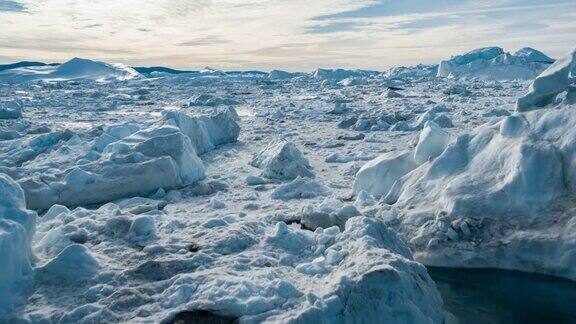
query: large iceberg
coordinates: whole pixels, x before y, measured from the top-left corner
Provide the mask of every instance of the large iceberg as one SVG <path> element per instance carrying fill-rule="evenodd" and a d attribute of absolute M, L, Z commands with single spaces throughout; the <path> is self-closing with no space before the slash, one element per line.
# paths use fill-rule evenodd
<path fill-rule="evenodd" d="M 532 48 L 524 48 L 512 54 L 505 51 L 499 47 L 488 47 L 474 50 L 441 62 L 438 68 L 437 77 L 470 78 L 475 78 L 489 80 L 532 79 L 548 67 L 554 60 L 542 53 Z"/>
<path fill-rule="evenodd" d="M 517 113 L 479 127 L 469 134 L 461 134 L 435 159 L 423 164 L 397 181 L 387 196 L 387 201 L 404 212 L 390 220 L 410 243 L 418 260 L 431 265 L 470 267 L 492 267 L 550 274 L 575 279 L 576 219 L 573 215 L 574 206 L 570 198 L 576 191 L 575 163 L 576 159 L 576 127 L 575 103 L 570 100 L 573 88 L 566 86 L 574 81 L 565 73 L 555 73 L 575 63 L 572 52 L 568 57 L 560 60 L 535 80 L 529 96 L 544 88 L 546 94 L 568 92 L 563 101 L 542 109 L 537 99 L 529 112 Z"/>

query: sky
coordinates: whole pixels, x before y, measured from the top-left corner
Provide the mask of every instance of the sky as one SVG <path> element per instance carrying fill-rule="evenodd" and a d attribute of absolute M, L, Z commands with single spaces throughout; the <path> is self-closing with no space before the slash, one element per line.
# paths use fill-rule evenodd
<path fill-rule="evenodd" d="M 228 70 L 270 70 L 309 71 L 319 68 L 353 68 L 383 70 L 394 66 L 433 63 L 479 47 L 499 46 L 511 52 L 526 46 L 538 49 L 553 57 L 561 56 L 576 46 L 576 0 L 266 0 L 0 0 L 0 63 L 30 60 L 49 62 L 61 62 L 77 57 L 124 63 L 133 66 L 166 66 L 185 69 L 200 69 L 205 66 Z"/>

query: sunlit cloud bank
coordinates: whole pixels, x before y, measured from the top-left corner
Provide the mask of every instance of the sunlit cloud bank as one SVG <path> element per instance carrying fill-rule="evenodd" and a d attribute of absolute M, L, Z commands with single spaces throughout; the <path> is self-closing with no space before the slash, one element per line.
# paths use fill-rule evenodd
<path fill-rule="evenodd" d="M 290 0 L 194 0 L 115 0 L 32 0 L 0 1 L 0 61 L 27 60 L 63 61 L 75 56 L 122 62 L 134 65 L 164 65 L 182 68 L 200 68 L 207 65 L 225 69 L 268 69 L 309 70 L 319 67 L 333 67 L 381 69 L 396 65 L 434 62 L 459 52 L 482 46 L 499 45 L 511 50 L 525 46 L 536 47 L 556 57 L 574 46 L 576 31 L 576 0 L 535 1 L 531 0 L 494 0 L 490 1 L 442 0 L 435 1 L 423 0 Z"/>

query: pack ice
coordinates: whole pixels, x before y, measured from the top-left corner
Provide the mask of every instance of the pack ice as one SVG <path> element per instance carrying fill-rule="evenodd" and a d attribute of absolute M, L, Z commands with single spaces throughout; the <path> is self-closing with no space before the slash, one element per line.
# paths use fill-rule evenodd
<path fill-rule="evenodd" d="M 441 64 L 394 68 L 384 72 L 321 68 L 311 73 L 222 71 L 212 68 L 186 73 L 153 72 L 140 76 L 106 63 L 74 59 L 76 67 L 55 76 L 58 66 L 5 70 L 0 79 L 0 95 L 0 135 L 0 258 L 9 262 L 0 263 L 0 322 L 18 321 L 75 323 L 116 322 L 169 323 L 190 321 L 263 323 L 362 322 L 443 323 L 442 299 L 423 264 L 463 267 L 493 267 L 545 273 L 575 279 L 573 196 L 576 180 L 573 170 L 575 109 L 574 54 L 554 61 L 534 49 L 523 49 L 511 55 L 498 48 L 477 50 Z M 436 76 L 448 67 L 450 77 Z"/>
<path fill-rule="evenodd" d="M 58 66 L 14 69 L 1 73 L 0 97 L 7 119 L 0 120 L 0 194 L 0 258 L 7 261 L 0 264 L 0 322 L 18 321 L 76 323 L 113 322 L 174 322 L 192 320 L 256 323 L 299 322 L 377 322 L 442 323 L 442 299 L 423 265 L 415 261 L 406 244 L 368 207 L 376 203 L 365 191 L 355 202 L 345 199 L 352 185 L 354 164 L 375 156 L 367 145 L 376 145 L 351 132 L 358 131 L 335 127 L 342 119 L 359 113 L 353 100 L 337 93 L 341 88 L 380 87 L 386 75 L 370 71 L 320 70 L 315 73 L 287 73 L 225 72 L 212 69 L 175 75 L 160 73 L 147 78 L 112 64 L 76 59 Z M 385 131 L 392 122 L 410 122 L 410 128 L 443 130 L 431 120 L 447 111 L 438 108 L 416 121 L 423 112 L 379 118 L 377 113 L 365 115 L 375 134 Z M 342 150 L 344 143 L 357 143 L 362 154 Z M 375 96 L 391 104 L 411 96 Z M 437 137 L 426 135 L 421 142 L 437 142 Z M 326 159 L 327 154 L 342 153 L 338 158 Z M 315 124 L 315 134 L 303 131 Z M 435 150 L 422 150 L 421 155 L 434 154 Z M 324 88 L 330 96 L 318 96 Z M 409 77 L 422 78 L 417 71 Z"/>

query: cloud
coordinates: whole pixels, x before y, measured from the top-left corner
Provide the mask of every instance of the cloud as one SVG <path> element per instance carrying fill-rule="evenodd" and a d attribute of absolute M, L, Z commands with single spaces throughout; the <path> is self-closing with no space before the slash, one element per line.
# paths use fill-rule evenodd
<path fill-rule="evenodd" d="M 25 6 L 20 3 L 16 1 L 8 0 L 0 0 L 0 12 L 23 12 L 26 10 Z"/>
<path fill-rule="evenodd" d="M 351 31 L 358 30 L 362 28 L 364 24 L 352 22 L 338 22 L 334 23 L 322 24 L 315 25 L 309 28 L 306 32 L 310 34 L 326 34 Z"/>
<path fill-rule="evenodd" d="M 497 45 L 512 50 L 519 47 L 532 46 L 554 56 L 559 55 L 573 45 L 573 38 L 576 28 L 576 16 L 573 9 L 574 0 L 438 0 L 194 0 L 90 0 L 17 0 L 27 15 L 16 15 L 11 12 L 0 12 L 0 53 L 15 59 L 63 61 L 75 55 L 109 61 L 136 62 L 140 65 L 166 65 L 178 68 L 196 69 L 208 65 L 224 68 L 309 70 L 319 66 L 382 69 L 396 65 L 436 62 L 446 57 L 481 46 Z"/>
<path fill-rule="evenodd" d="M 208 36 L 195 39 L 178 43 L 178 46 L 190 47 L 197 46 L 204 46 L 218 44 L 223 44 L 229 42 L 225 40 L 224 40 L 217 36 L 211 35 L 212 36 Z"/>

